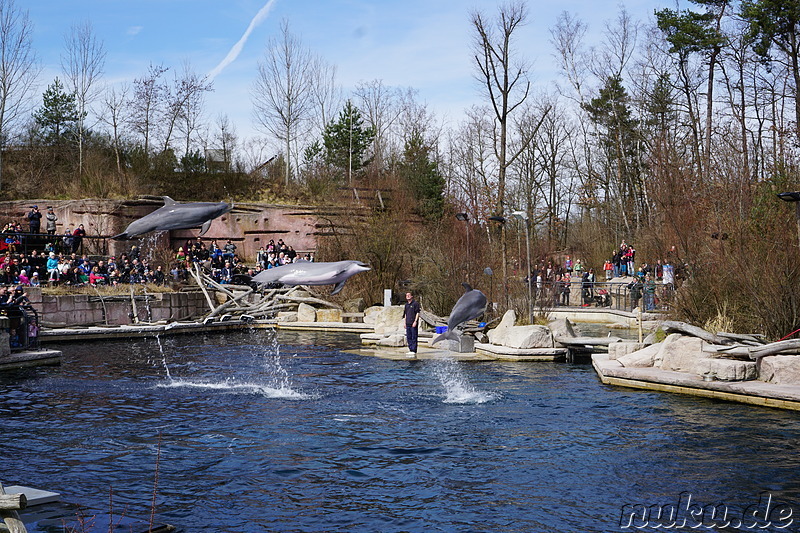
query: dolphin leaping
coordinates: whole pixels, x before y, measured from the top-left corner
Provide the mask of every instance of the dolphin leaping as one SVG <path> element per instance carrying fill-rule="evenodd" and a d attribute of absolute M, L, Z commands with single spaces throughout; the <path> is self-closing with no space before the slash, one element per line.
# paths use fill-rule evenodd
<path fill-rule="evenodd" d="M 234 207 L 224 202 L 215 203 L 211 202 L 196 202 L 178 203 L 168 196 L 163 196 L 164 206 L 149 214 L 134 221 L 128 225 L 124 232 L 111 237 L 116 240 L 129 239 L 154 231 L 162 231 L 191 228 L 201 226 L 200 236 L 204 235 L 209 229 L 212 220 L 230 211 Z"/>
<path fill-rule="evenodd" d="M 462 283 L 466 292 L 459 299 L 454 306 L 448 318 L 448 330 L 444 333 L 439 335 L 433 339 L 432 345 L 444 339 L 458 340 L 459 336 L 454 330 L 460 325 L 469 320 L 476 318 L 484 313 L 487 302 L 486 296 L 479 290 L 472 289 L 470 285 L 466 283 Z"/>
<path fill-rule="evenodd" d="M 331 294 L 336 294 L 341 291 L 347 279 L 358 273 L 370 270 L 369 266 L 359 261 L 350 260 L 334 262 L 311 262 L 302 260 L 297 262 L 288 264 L 265 270 L 253 277 L 252 281 L 259 284 L 278 283 L 291 286 L 302 285 L 326 285 L 335 284 L 336 286 Z"/>

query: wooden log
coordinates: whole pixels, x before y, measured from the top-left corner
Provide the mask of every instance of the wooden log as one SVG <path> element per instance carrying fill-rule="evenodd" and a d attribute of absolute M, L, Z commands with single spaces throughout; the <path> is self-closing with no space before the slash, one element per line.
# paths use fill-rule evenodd
<path fill-rule="evenodd" d="M 723 338 L 729 338 L 735 341 L 745 344 L 760 345 L 764 345 L 768 344 L 768 341 L 759 335 L 739 334 L 723 332 L 718 332 L 717 335 Z"/>
<path fill-rule="evenodd" d="M 768 344 L 759 348 L 749 348 L 750 352 L 749 355 L 751 359 L 756 360 L 769 355 L 773 355 L 785 352 L 797 352 L 800 348 L 800 340 L 794 339 L 792 340 L 780 341 Z"/>
<path fill-rule="evenodd" d="M 730 344 L 734 341 L 716 335 L 696 326 L 694 326 L 684 322 L 674 321 L 664 321 L 662 324 L 662 328 L 667 332 L 678 332 L 699 338 L 712 344 Z"/>
<path fill-rule="evenodd" d="M 205 296 L 211 312 L 213 312 L 216 306 L 214 304 L 210 296 L 203 283 L 200 274 L 199 267 L 195 262 L 195 269 L 189 270 L 195 280 Z"/>
<path fill-rule="evenodd" d="M 10 533 L 28 533 L 16 510 L 0 510 L 0 518 Z M 5 490 L 0 482 L 0 495 L 6 495 Z"/>
<path fill-rule="evenodd" d="M 576 337 L 564 336 L 558 335 L 560 336 L 554 336 L 554 340 L 559 343 L 570 346 L 607 346 L 613 343 L 622 342 L 623 339 L 616 337 Z"/>
<path fill-rule="evenodd" d="M 0 495 L 0 510 L 24 510 L 27 505 L 27 499 L 25 494 L 20 493 L 18 494 L 4 494 Z"/>
<path fill-rule="evenodd" d="M 276 295 L 275 298 L 277 300 L 286 300 L 301 303 L 306 303 L 311 304 L 315 303 L 320 305 L 324 305 L 330 308 L 341 309 L 340 305 L 317 298 L 313 297 L 301 297 L 295 296 L 288 294 L 283 295 Z"/>

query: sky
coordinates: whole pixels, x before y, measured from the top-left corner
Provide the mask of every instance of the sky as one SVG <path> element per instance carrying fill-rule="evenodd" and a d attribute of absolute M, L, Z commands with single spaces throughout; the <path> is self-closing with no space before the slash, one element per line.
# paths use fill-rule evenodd
<path fill-rule="evenodd" d="M 210 120 L 222 113 L 228 116 L 241 138 L 259 135 L 252 119 L 251 92 L 259 60 L 263 58 L 270 38 L 278 38 L 282 20 L 307 48 L 337 67 L 338 79 L 347 95 L 360 82 L 381 80 L 385 86 L 417 89 L 419 97 L 439 119 L 456 124 L 465 110 L 482 99 L 471 62 L 469 14 L 476 8 L 492 18 L 502 2 L 495 0 L 75 0 L 16 0 L 18 6 L 27 10 L 34 27 L 34 46 L 42 66 L 38 95 L 60 74 L 65 38 L 72 25 L 90 22 L 107 53 L 104 79 L 105 83 L 128 82 L 145 74 L 150 64 L 161 64 L 179 72 L 187 62 L 197 74 L 213 75 L 214 91 L 206 99 Z M 635 20 L 647 21 L 658 7 L 674 7 L 675 0 L 567 0 L 561 2 L 530 0 L 528 24 L 518 30 L 520 50 L 533 65 L 531 73 L 534 82 L 542 86 L 551 83 L 557 75 L 553 66 L 550 30 L 563 10 L 576 15 L 589 25 L 589 40 L 599 39 L 606 22 L 614 21 L 622 4 Z"/>

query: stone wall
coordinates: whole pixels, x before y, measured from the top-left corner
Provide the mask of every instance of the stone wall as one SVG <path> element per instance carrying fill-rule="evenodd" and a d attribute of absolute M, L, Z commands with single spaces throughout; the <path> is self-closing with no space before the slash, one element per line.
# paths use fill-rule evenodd
<path fill-rule="evenodd" d="M 10 202 L 0 202 L 0 222 L 21 222 L 24 230 L 28 229 L 26 217 L 31 205 L 38 205 L 44 215 L 48 206 L 52 206 L 57 217 L 57 234 L 63 236 L 64 232 L 83 224 L 89 238 L 84 240 L 83 252 L 92 255 L 118 255 L 129 250 L 133 244 L 143 244 L 154 238 L 152 234 L 133 241 L 114 241 L 107 238 L 123 231 L 131 222 L 156 210 L 162 205 L 160 201 L 149 199 L 121 201 L 96 199 L 83 199 L 66 201 L 46 200 L 34 200 Z M 203 238 L 207 245 L 215 238 L 221 248 L 229 238 L 237 247 L 237 251 L 242 259 L 253 260 L 260 246 L 266 246 L 271 238 L 276 241 L 281 238 L 298 252 L 315 252 L 318 237 L 325 232 L 319 228 L 318 215 L 319 208 L 311 206 L 286 206 L 270 204 L 236 204 L 233 211 L 214 220 L 209 230 Z M 184 245 L 187 239 L 198 237 L 199 229 L 173 230 L 159 239 L 159 243 L 166 244 L 167 240 L 173 249 Z M 336 218 L 341 215 L 331 208 L 325 208 L 325 217 Z M 41 249 L 47 239 L 43 239 L 36 247 Z M 46 224 L 43 218 L 41 227 L 43 232 Z M 90 237 L 104 237 L 96 239 Z"/>
<path fill-rule="evenodd" d="M 65 327 L 91 325 L 115 325 L 132 324 L 136 322 L 131 315 L 134 311 L 134 306 L 129 296 L 119 295 L 109 296 L 104 294 L 102 299 L 97 295 L 86 294 L 76 295 L 42 295 L 40 289 L 28 288 L 29 297 L 33 306 L 38 312 L 43 325 L 49 327 Z M 148 295 L 147 300 L 138 289 L 134 299 L 136 314 L 140 322 L 177 321 L 208 312 L 208 305 L 201 291 L 193 292 L 156 293 Z"/>

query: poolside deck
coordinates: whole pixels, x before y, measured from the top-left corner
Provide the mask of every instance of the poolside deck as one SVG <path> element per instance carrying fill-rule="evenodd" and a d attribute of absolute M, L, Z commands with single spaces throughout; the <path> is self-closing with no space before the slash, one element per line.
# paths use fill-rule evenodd
<path fill-rule="evenodd" d="M 800 385 L 779 385 L 756 380 L 731 382 L 725 381 L 706 381 L 693 374 L 663 370 L 651 367 L 643 368 L 625 368 L 616 360 L 609 359 L 608 354 L 597 353 L 592 356 L 593 367 L 604 384 L 656 391 L 676 393 L 770 407 L 793 410 L 800 410 Z"/>

